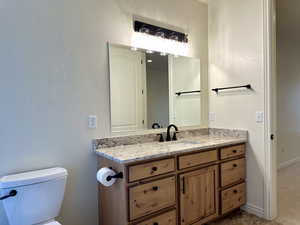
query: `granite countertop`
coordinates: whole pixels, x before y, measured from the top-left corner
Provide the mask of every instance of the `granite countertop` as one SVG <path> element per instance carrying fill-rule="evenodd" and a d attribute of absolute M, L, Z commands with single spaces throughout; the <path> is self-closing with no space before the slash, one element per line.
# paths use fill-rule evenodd
<path fill-rule="evenodd" d="M 108 147 L 100 148 L 96 149 L 96 154 L 122 164 L 126 164 L 135 163 L 144 160 L 149 160 L 158 158 L 166 156 L 171 156 L 175 154 L 182 153 L 186 153 L 191 152 L 197 150 L 201 151 L 202 150 L 230 145 L 245 143 L 247 142 L 247 136 L 231 136 L 213 135 L 207 134 L 209 135 L 203 135 L 191 137 L 183 138 L 177 141 L 159 143 L 161 142 L 153 142 L 136 144 L 115 146 L 116 147 Z"/>

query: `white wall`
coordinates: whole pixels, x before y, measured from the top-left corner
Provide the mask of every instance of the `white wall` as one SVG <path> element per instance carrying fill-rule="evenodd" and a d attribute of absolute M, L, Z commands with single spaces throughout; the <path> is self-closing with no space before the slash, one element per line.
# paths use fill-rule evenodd
<path fill-rule="evenodd" d="M 300 109 L 299 105 L 300 95 L 300 66 L 299 62 L 300 54 L 300 47 L 299 43 L 300 35 L 299 24 L 300 16 L 299 14 L 300 2 L 295 0 L 287 0 L 281 1 L 277 0 L 277 87 L 278 91 L 277 100 L 277 114 L 278 137 L 277 141 L 278 145 L 278 163 L 280 167 L 289 161 L 300 160 L 300 151 L 299 147 L 300 143 Z"/>
<path fill-rule="evenodd" d="M 217 95 L 213 92 L 210 92 L 209 102 L 210 106 L 209 109 L 211 113 L 215 113 L 215 121 L 211 121 L 209 125 L 211 127 L 245 129 L 249 131 L 249 143 L 247 147 L 247 209 L 259 215 L 263 215 L 264 203 L 264 174 L 265 166 L 264 137 L 264 124 L 255 122 L 255 111 L 264 111 L 264 84 L 263 61 L 263 1 L 259 0 L 243 1 L 245 0 L 209 0 L 209 53 L 210 57 L 209 72 L 209 88 L 243 85 L 250 83 L 253 87 L 254 91 L 240 91 L 228 92 Z"/>
<path fill-rule="evenodd" d="M 109 135 L 110 128 L 109 119 L 109 98 L 107 41 L 129 45 L 132 37 L 132 14 L 136 14 L 187 29 L 190 40 L 188 56 L 201 57 L 202 67 L 202 74 L 206 75 L 207 63 L 207 6 L 192 0 L 158 0 L 154 1 L 138 0 L 29 0 L 24 1 L 12 0 L 1 0 L 0 5 L 0 25 L 1 29 L 0 42 L 0 101 L 1 105 L 0 118 L 0 149 L 1 153 L 0 164 L 0 176 L 9 173 L 55 166 L 63 166 L 69 170 L 69 176 L 66 195 L 60 219 L 63 225 L 97 225 L 97 187 L 95 177 L 97 166 L 97 160 L 91 149 L 91 140 L 96 137 L 101 137 Z M 98 130 L 87 130 L 87 117 L 90 113 L 98 116 Z M 0 225 L 7 225 L 2 206 L 0 204 Z"/>

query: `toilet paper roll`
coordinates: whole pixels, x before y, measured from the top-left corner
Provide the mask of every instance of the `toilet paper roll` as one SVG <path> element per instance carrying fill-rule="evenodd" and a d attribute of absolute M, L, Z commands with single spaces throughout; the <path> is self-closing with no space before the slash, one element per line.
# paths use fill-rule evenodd
<path fill-rule="evenodd" d="M 114 176 L 116 174 L 112 169 L 105 167 L 103 168 L 101 168 L 97 173 L 97 178 L 98 182 L 99 182 L 103 185 L 107 187 L 109 187 L 113 185 L 117 179 L 113 178 L 109 180 L 106 179 L 110 176 Z"/>

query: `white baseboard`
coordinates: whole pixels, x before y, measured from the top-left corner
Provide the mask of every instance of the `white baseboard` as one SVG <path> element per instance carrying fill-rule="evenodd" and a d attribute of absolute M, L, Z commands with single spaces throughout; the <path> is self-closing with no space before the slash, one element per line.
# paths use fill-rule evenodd
<path fill-rule="evenodd" d="M 247 204 L 241 208 L 243 209 L 243 210 L 249 213 L 257 216 L 261 218 L 264 218 L 265 217 L 264 213 L 264 209 L 261 208 L 254 205 L 247 203 L 249 204 Z"/>
<path fill-rule="evenodd" d="M 279 164 L 278 166 L 278 170 L 280 170 L 288 167 L 296 163 L 300 162 L 300 157 L 296 157 L 296 158 L 289 160 L 285 162 Z"/>

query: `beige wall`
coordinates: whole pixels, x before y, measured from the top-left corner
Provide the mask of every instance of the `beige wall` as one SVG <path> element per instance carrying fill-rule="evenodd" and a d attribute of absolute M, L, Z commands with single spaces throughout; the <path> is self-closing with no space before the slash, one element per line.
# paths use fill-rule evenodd
<path fill-rule="evenodd" d="M 238 91 L 221 93 L 217 96 L 214 92 L 210 92 L 209 101 L 210 106 L 209 109 L 211 113 L 215 113 L 215 121 L 211 121 L 209 127 L 230 128 L 245 129 L 249 131 L 249 142 L 247 150 L 247 204 L 246 209 L 258 215 L 264 215 L 264 183 L 265 163 L 264 140 L 264 123 L 256 123 L 255 116 L 255 111 L 264 111 L 264 87 L 263 52 L 263 1 L 259 0 L 243 1 L 245 0 L 209 0 L 209 53 L 210 57 L 209 62 L 209 88 L 243 85 L 250 83 L 253 87 L 254 91 Z"/>
<path fill-rule="evenodd" d="M 97 185 L 95 177 L 97 167 L 96 157 L 91 150 L 91 140 L 96 137 L 101 137 L 109 135 L 110 128 L 109 119 L 109 99 L 107 45 L 107 41 L 129 45 L 131 41 L 132 31 L 132 14 L 150 18 L 186 29 L 190 35 L 190 42 L 188 55 L 201 58 L 203 72 L 205 76 L 207 69 L 207 6 L 193 0 L 157 0 L 153 1 L 137 0 L 30 0 L 23 1 L 13 0 L 1 0 L 0 5 L 0 25 L 1 29 L 0 42 L 0 66 L 1 70 L 0 95 L 1 110 L 0 122 L 1 126 L 0 133 L 0 176 L 9 173 L 55 166 L 62 166 L 68 169 L 69 175 L 66 195 L 60 219 L 63 225 L 95 225 L 97 221 Z M 87 130 L 87 117 L 91 114 L 98 115 L 98 130 Z M 0 204 L 0 225 L 7 225 L 2 206 Z"/>
<path fill-rule="evenodd" d="M 300 66 L 299 62 L 300 54 L 300 47 L 299 43 L 300 35 L 299 24 L 300 16 L 299 14 L 300 2 L 296 0 L 285 0 L 283 1 L 277 1 L 277 85 L 278 89 L 277 104 L 278 146 L 278 160 L 279 166 L 282 166 L 289 161 L 300 160 L 300 109 L 299 105 L 300 99 Z"/>

